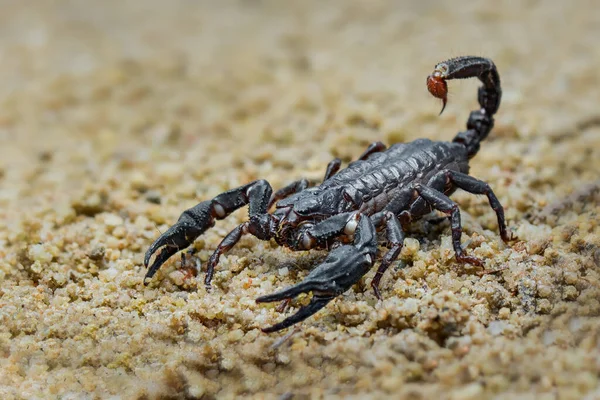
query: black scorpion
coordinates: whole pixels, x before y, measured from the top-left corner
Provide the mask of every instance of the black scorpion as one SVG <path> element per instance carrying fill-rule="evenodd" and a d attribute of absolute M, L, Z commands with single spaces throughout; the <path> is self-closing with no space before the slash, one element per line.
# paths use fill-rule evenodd
<path fill-rule="evenodd" d="M 153 255 L 162 247 L 144 278 L 145 285 L 166 260 L 179 251 L 188 247 L 218 219 L 222 219 L 245 205 L 249 205 L 249 220 L 236 227 L 220 243 L 208 261 L 205 282 L 208 288 L 221 255 L 232 248 L 245 233 L 267 241 L 273 239 L 279 244 L 294 250 L 331 249 L 324 261 L 309 273 L 304 281 L 281 291 L 257 298 L 257 302 L 289 301 L 299 294 L 313 292 L 311 302 L 293 315 L 262 331 L 273 332 L 287 328 L 314 314 L 361 279 L 374 265 L 378 246 L 377 231 L 385 231 L 388 249 L 371 283 L 376 295 L 380 298 L 378 286 L 384 273 L 401 252 L 408 223 L 435 210 L 448 214 L 451 226 L 453 248 L 458 262 L 482 266 L 482 261 L 465 253 L 460 243 L 462 228 L 458 205 L 448 197 L 458 188 L 473 194 L 486 195 L 497 217 L 501 238 L 506 242 L 512 238 L 506 227 L 503 207 L 488 184 L 468 175 L 469 161 L 479 150 L 480 142 L 488 136 L 494 124 L 493 116 L 498 110 L 501 99 L 500 79 L 495 64 L 487 58 L 469 56 L 456 58 L 438 64 L 427 80 L 428 90 L 446 104 L 447 80 L 477 77 L 483 84 L 477 92 L 480 109 L 470 112 L 466 130 L 457 134 L 452 142 L 435 142 L 427 139 L 395 144 L 388 148 L 380 142 L 372 143 L 357 160 L 340 170 L 341 160 L 335 159 L 328 164 L 322 184 L 313 187 L 307 179 L 298 180 L 275 192 L 266 180 L 258 180 L 220 194 L 211 200 L 204 201 L 182 213 L 178 221 L 157 239 L 146 252 L 144 263 L 148 266 Z M 273 204 L 276 210 L 268 213 Z"/>

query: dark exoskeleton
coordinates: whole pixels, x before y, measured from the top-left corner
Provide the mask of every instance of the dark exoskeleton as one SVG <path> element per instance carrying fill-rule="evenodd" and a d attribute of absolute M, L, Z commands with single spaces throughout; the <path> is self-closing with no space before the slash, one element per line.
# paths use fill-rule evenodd
<path fill-rule="evenodd" d="M 497 217 L 501 237 L 505 242 L 511 239 L 506 227 L 503 208 L 488 184 L 468 175 L 469 161 L 479 150 L 480 142 L 487 137 L 494 124 L 493 116 L 499 108 L 501 97 L 500 79 L 494 63 L 489 59 L 469 56 L 452 59 L 437 65 L 427 81 L 432 94 L 445 100 L 447 91 L 446 80 L 476 77 L 483 83 L 478 92 L 479 109 L 470 113 L 466 131 L 458 133 L 452 142 L 436 142 L 425 139 L 396 144 L 387 149 L 381 142 L 372 143 L 358 160 L 340 170 L 341 160 L 335 159 L 328 165 L 322 184 L 315 186 L 305 179 L 294 182 L 274 193 L 268 181 L 258 180 L 228 191 L 184 211 L 177 222 L 154 242 L 145 254 L 145 266 L 149 265 L 152 256 L 161 248 L 146 275 L 145 284 L 169 257 L 191 245 L 198 236 L 214 225 L 216 219 L 222 219 L 245 205 L 249 205 L 249 220 L 236 227 L 220 243 L 208 261 L 205 282 L 209 286 L 220 256 L 234 246 L 244 234 L 250 234 L 262 240 L 273 240 L 293 250 L 332 249 L 322 263 L 310 272 L 304 281 L 279 292 L 257 298 L 257 302 L 287 301 L 302 293 L 312 292 L 313 296 L 309 304 L 283 321 L 263 330 L 267 332 L 278 331 L 308 318 L 360 280 L 374 265 L 378 246 L 377 231 L 385 231 L 388 248 L 372 281 L 375 294 L 380 297 L 378 286 L 383 274 L 400 254 L 408 222 L 436 210 L 446 213 L 450 220 L 453 246 L 458 262 L 482 265 L 482 261 L 465 253 L 460 242 L 462 231 L 459 207 L 448 196 L 458 188 L 474 194 L 485 194 Z M 268 213 L 274 204 L 275 211 Z"/>

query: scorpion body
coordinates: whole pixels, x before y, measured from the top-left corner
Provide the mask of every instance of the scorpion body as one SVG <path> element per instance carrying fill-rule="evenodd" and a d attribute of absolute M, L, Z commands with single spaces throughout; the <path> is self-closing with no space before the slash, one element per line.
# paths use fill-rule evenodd
<path fill-rule="evenodd" d="M 457 205 L 448 197 L 458 188 L 474 194 L 485 194 L 496 213 L 501 237 L 505 242 L 510 240 L 502 207 L 489 185 L 468 175 L 469 161 L 479 150 L 480 143 L 491 131 L 501 98 L 500 79 L 494 63 L 485 57 L 461 57 L 439 63 L 426 81 L 430 92 L 446 104 L 447 80 L 477 77 L 483 83 L 478 92 L 479 109 L 470 113 L 466 130 L 457 134 L 452 142 L 436 142 L 426 139 L 419 139 L 412 142 L 395 144 L 388 148 L 380 142 L 373 142 L 359 158 L 340 171 L 341 162 L 338 158 L 331 161 L 320 185 L 301 178 L 274 193 L 268 181 L 258 180 L 223 193 L 183 212 L 178 221 L 155 241 L 146 253 L 145 266 L 149 266 L 151 257 L 161 249 L 147 273 L 145 283 L 151 278 L 165 261 L 177 252 L 188 247 L 196 238 L 213 225 L 216 219 L 221 219 L 242 206 L 248 205 L 250 218 L 230 232 L 218 246 L 208 262 L 205 284 L 208 288 L 220 256 L 234 246 L 244 234 L 251 234 L 262 240 L 273 240 L 293 250 L 331 249 L 323 262 L 309 273 L 304 281 L 274 294 L 259 297 L 256 302 L 288 301 L 301 293 L 314 293 L 310 303 L 283 321 L 262 331 L 269 332 L 284 329 L 309 317 L 361 279 L 373 266 L 378 247 L 377 230 L 385 232 L 389 250 L 383 257 L 371 284 L 379 299 L 379 283 L 383 274 L 400 253 L 409 223 L 434 210 L 444 212 L 450 218 L 453 244 L 458 262 L 482 265 L 482 261 L 465 253 L 460 242 L 462 231 L 460 213 Z M 274 204 L 275 211 L 268 213 Z"/>

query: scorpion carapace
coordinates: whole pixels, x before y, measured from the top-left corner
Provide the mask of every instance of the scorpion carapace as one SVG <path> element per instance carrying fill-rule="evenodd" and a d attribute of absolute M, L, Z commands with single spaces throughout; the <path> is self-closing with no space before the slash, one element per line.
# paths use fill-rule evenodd
<path fill-rule="evenodd" d="M 502 206 L 487 183 L 469 176 L 469 159 L 477 153 L 481 142 L 492 129 L 501 98 L 500 80 L 495 64 L 486 58 L 468 56 L 450 59 L 437 65 L 427 81 L 429 92 L 446 102 L 447 80 L 476 77 L 483 83 L 478 92 L 479 109 L 470 113 L 465 131 L 458 133 L 452 142 L 435 142 L 421 138 L 412 142 L 395 144 L 388 148 L 380 142 L 372 143 L 361 156 L 341 171 L 339 158 L 331 161 L 320 185 L 302 178 L 275 192 L 266 180 L 258 180 L 220 194 L 213 199 L 204 201 L 182 213 L 178 221 L 157 239 L 146 252 L 144 263 L 148 266 L 153 255 L 158 252 L 145 277 L 145 285 L 166 260 L 179 251 L 184 249 L 216 222 L 245 205 L 249 205 L 249 219 L 232 230 L 217 247 L 207 264 L 205 284 L 208 288 L 220 256 L 234 246 L 244 234 L 250 234 L 262 240 L 272 240 L 293 250 L 331 249 L 325 260 L 308 274 L 304 281 L 274 294 L 259 297 L 256 302 L 288 301 L 301 293 L 313 292 L 312 300 L 295 314 L 263 331 L 272 332 L 286 328 L 311 316 L 336 297 L 348 290 L 368 272 L 376 261 L 378 243 L 376 230 L 384 231 L 389 249 L 382 259 L 371 284 L 379 299 L 379 283 L 385 271 L 398 256 L 402 248 L 408 221 L 414 220 L 434 210 L 447 214 L 450 220 L 453 246 L 458 262 L 482 266 L 482 261 L 465 253 L 460 242 L 462 231 L 459 207 L 448 196 L 457 188 L 476 194 L 485 194 L 497 217 L 501 237 L 506 243 L 509 239 Z"/>

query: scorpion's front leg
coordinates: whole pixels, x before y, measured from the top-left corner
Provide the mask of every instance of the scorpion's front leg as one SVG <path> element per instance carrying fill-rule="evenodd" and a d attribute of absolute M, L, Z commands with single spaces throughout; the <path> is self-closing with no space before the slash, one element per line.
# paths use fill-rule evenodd
<path fill-rule="evenodd" d="M 222 219 L 243 206 L 249 204 L 249 212 L 250 216 L 266 214 L 269 201 L 272 191 L 270 184 L 264 180 L 259 180 L 223 193 L 210 200 L 205 201 L 183 212 L 176 223 L 165 232 L 150 246 L 145 255 L 144 263 L 147 268 L 151 258 L 158 250 L 162 248 L 149 268 L 143 283 L 147 284 L 161 266 L 173 255 L 191 245 L 196 238 L 202 234 L 215 223 L 215 219 Z"/>
<path fill-rule="evenodd" d="M 269 333 L 284 329 L 304 320 L 314 314 L 321 309 L 333 299 L 348 290 L 364 276 L 372 266 L 377 249 L 376 230 L 369 216 L 356 214 L 357 225 L 353 224 L 352 220 L 345 222 L 341 227 L 342 231 L 348 223 L 354 231 L 354 239 L 353 244 L 340 246 L 330 252 L 323 263 L 310 272 L 304 281 L 274 294 L 258 297 L 257 302 L 270 302 L 291 299 L 302 293 L 312 292 L 313 296 L 309 304 L 301 308 L 297 313 L 270 327 L 263 329 L 264 332 Z"/>

